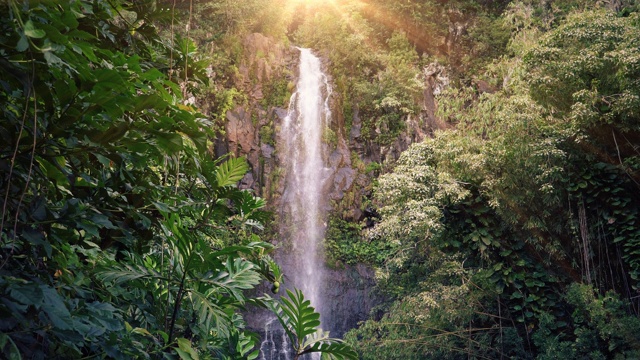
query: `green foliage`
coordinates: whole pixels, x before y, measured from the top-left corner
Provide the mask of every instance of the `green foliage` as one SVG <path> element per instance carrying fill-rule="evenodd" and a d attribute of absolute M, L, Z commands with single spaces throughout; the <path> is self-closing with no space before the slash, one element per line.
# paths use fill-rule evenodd
<path fill-rule="evenodd" d="M 593 288 L 586 285 L 572 284 L 565 295 L 567 302 L 572 308 L 571 318 L 572 322 L 572 331 L 558 336 L 553 336 L 558 322 L 551 314 L 545 313 L 540 315 L 540 330 L 534 334 L 533 339 L 539 349 L 540 354 L 536 359 L 554 359 L 560 357 L 568 359 L 605 359 L 609 358 L 630 359 L 639 357 L 640 343 L 636 330 L 640 325 L 640 320 L 636 317 L 627 313 L 628 304 L 620 300 L 617 294 L 608 291 L 605 295 L 595 294 Z"/>
<path fill-rule="evenodd" d="M 502 18 L 480 13 L 474 18 L 471 26 L 463 41 L 465 48 L 463 52 L 461 61 L 466 74 L 481 74 L 489 59 L 495 59 L 504 54 L 510 37 L 510 34 L 504 25 Z"/>
<path fill-rule="evenodd" d="M 279 76 L 272 79 L 269 83 L 265 85 L 263 90 L 264 94 L 264 98 L 261 100 L 261 104 L 266 108 L 268 106 L 273 106 L 285 108 L 289 105 L 289 100 L 291 96 L 291 87 L 288 79 L 284 76 Z"/>
<path fill-rule="evenodd" d="M 579 236 L 584 240 L 596 227 L 584 223 L 586 219 L 597 222 L 604 231 L 599 237 L 610 243 L 620 244 L 625 250 L 623 256 L 630 268 L 630 275 L 634 280 L 638 278 L 637 261 L 631 249 L 635 248 L 637 233 L 635 221 L 637 210 L 635 197 L 632 189 L 637 189 L 638 180 L 636 170 L 628 165 L 633 163 L 637 155 L 631 139 L 638 136 L 638 126 L 637 117 L 640 95 L 636 62 L 638 57 L 636 39 L 638 35 L 637 14 L 622 18 L 603 11 L 574 13 L 556 30 L 552 31 L 524 56 L 527 70 L 533 74 L 529 81 L 533 98 L 561 121 L 560 126 L 577 139 L 571 144 L 590 157 L 578 165 L 569 182 L 568 189 L 579 212 L 573 229 L 584 232 Z M 583 262 L 587 272 L 592 272 L 587 262 Z M 588 251 L 593 247 L 587 244 L 582 251 Z"/>
<path fill-rule="evenodd" d="M 531 75 L 529 79 L 533 97 L 552 111 L 564 115 L 578 128 L 587 129 L 603 124 L 613 124 L 623 132 L 638 129 L 637 115 L 640 110 L 640 87 L 637 81 L 639 68 L 638 63 L 637 39 L 640 29 L 633 23 L 635 14 L 628 18 L 620 18 L 608 12 L 599 11 L 573 14 L 558 29 L 551 32 L 535 47 L 525 55 L 525 60 Z"/>
<path fill-rule="evenodd" d="M 395 31 L 402 30 L 414 46 L 427 56 L 433 57 L 450 65 L 454 79 L 470 79 L 471 75 L 479 72 L 488 62 L 504 53 L 509 34 L 502 26 L 502 19 L 497 16 L 502 13 L 509 1 L 492 1 L 458 0 L 445 2 L 428 0 L 395 2 L 374 0 L 375 9 L 367 9 L 365 13 L 375 27 L 377 33 L 387 36 Z"/>
<path fill-rule="evenodd" d="M 180 96 L 178 86 L 153 66 L 154 61 L 164 61 L 158 44 L 148 40 L 154 37 L 153 23 L 163 16 L 162 10 L 141 3 L 131 4 L 103 2 L 65 2 L 58 4 L 33 4 L 10 1 L 3 4 L 1 61 L 3 69 L 1 99 L 3 111 L 2 181 L 1 186 L 3 198 L 1 264 L 3 292 L 9 294 L 2 306 L 2 331 L 25 357 L 63 358 L 105 353 L 113 357 L 130 357 L 139 350 L 132 342 L 146 334 L 127 331 L 122 314 L 109 302 L 96 296 L 92 289 L 92 271 L 101 260 L 101 253 L 119 257 L 118 249 L 141 250 L 150 246 L 157 226 L 157 210 L 189 202 L 185 193 L 167 184 L 181 185 L 173 175 L 179 164 L 196 165 L 206 150 L 208 121 L 175 100 Z M 31 298 L 23 296 L 27 289 L 34 292 Z M 183 174 L 192 179 L 193 172 Z"/>
<path fill-rule="evenodd" d="M 273 123 L 272 122 L 268 124 L 261 127 L 260 128 L 259 133 L 260 137 L 260 141 L 265 144 L 268 144 L 272 146 L 275 146 L 275 131 L 273 127 Z"/>
<path fill-rule="evenodd" d="M 631 144 L 638 138 L 635 110 L 636 84 L 634 59 L 621 60 L 621 54 L 636 54 L 636 14 L 621 18 L 603 11 L 574 13 L 556 24 L 539 25 L 537 15 L 524 16 L 532 8 L 516 4 L 508 11 L 519 28 L 512 39 L 512 49 L 525 58 L 503 59 L 490 69 L 505 86 L 494 94 L 479 94 L 472 88 L 449 89 L 438 97 L 439 114 L 456 127 L 410 147 L 400 158 L 393 172 L 380 177 L 374 198 L 383 220 L 367 233 L 370 239 L 392 243 L 396 252 L 378 269 L 380 289 L 393 300 L 380 321 L 370 321 L 349 335 L 350 341 L 361 349 L 363 358 L 374 358 L 382 352 L 387 358 L 421 358 L 425 352 L 436 358 L 487 357 L 542 358 L 632 358 L 637 356 L 637 337 L 626 337 L 638 331 L 635 291 L 638 277 L 636 253 L 637 245 L 638 177 L 634 165 L 638 147 Z M 457 260 L 460 271 L 445 279 L 432 275 L 447 268 L 440 258 L 447 256 Z M 612 336 L 610 325 L 624 330 Z M 432 337 L 443 341 L 445 345 L 438 347 Z M 629 298 L 631 307 L 618 299 Z M 548 30 L 545 36 L 530 37 Z"/>
<path fill-rule="evenodd" d="M 0 147 L 0 193 L 3 199 L 0 220 L 0 290 L 4 294 L 0 306 L 0 349 L 2 358 L 107 358 L 256 359 L 258 338 L 246 330 L 238 309 L 251 300 L 246 293 L 265 280 L 278 285 L 284 276 L 269 255 L 272 245 L 261 242 L 255 233 L 268 219 L 264 201 L 235 186 L 249 168 L 244 158 L 213 159 L 209 151 L 214 124 L 194 109 L 192 98 L 206 88 L 207 72 L 193 40 L 172 32 L 169 41 L 162 41 L 155 26 L 165 29 L 174 20 L 173 12 L 153 1 L 106 1 L 20 2 L 12 0 L 0 3 L 0 100 L 2 115 L 0 130 L 4 141 Z M 220 108 L 230 106 L 229 92 Z"/>
<path fill-rule="evenodd" d="M 337 264 L 341 263 L 351 265 L 361 263 L 381 265 L 394 254 L 394 246 L 388 243 L 374 239 L 367 239 L 361 235 L 362 231 L 361 225 L 346 221 L 338 218 L 333 217 L 329 220 L 329 224 L 325 234 L 325 246 L 327 254 L 331 257 L 328 261 Z"/>
<path fill-rule="evenodd" d="M 329 338 L 329 333 L 316 328 L 320 325 L 320 314 L 315 312 L 315 309 L 310 305 L 310 301 L 305 299 L 301 291 L 297 290 L 294 293 L 287 289 L 287 297 L 282 297 L 279 302 L 271 301 L 267 300 L 266 304 L 276 315 L 293 345 L 296 359 L 305 354 L 317 352 L 321 353 L 322 359 L 333 359 L 337 360 L 346 359 L 358 359 L 357 353 L 339 339 Z"/>
<path fill-rule="evenodd" d="M 405 116 L 418 113 L 417 100 L 422 93 L 423 86 L 418 65 L 418 55 L 402 32 L 394 33 L 387 41 L 389 51 L 381 51 L 382 41 L 376 44 L 376 38 L 370 26 L 354 8 L 348 12 L 348 17 L 334 9 L 317 14 L 303 23 L 294 34 L 296 41 L 304 45 L 321 51 L 327 54 L 331 62 L 331 67 L 338 90 L 349 105 L 358 109 L 363 122 L 362 135 L 365 140 L 372 140 L 380 144 L 391 144 L 405 128 Z"/>
<path fill-rule="evenodd" d="M 244 337 L 242 348 L 248 351 L 256 345 L 257 339 L 236 330 L 240 320 L 235 311 L 248 301 L 244 292 L 259 284 L 262 279 L 279 270 L 272 270 L 273 263 L 263 258 L 273 246 L 256 241 L 242 246 L 232 246 L 216 251 L 206 239 L 197 237 L 186 229 L 177 216 L 173 215 L 164 220 L 162 242 L 148 253 L 141 255 L 130 253 L 126 254 L 127 262 L 123 264 L 115 261 L 105 261 L 96 274 L 104 285 L 103 292 L 125 315 L 129 323 L 144 329 L 153 329 L 162 336 L 166 344 L 171 344 L 177 338 L 178 349 L 183 349 L 183 341 L 198 340 L 198 349 L 189 350 L 198 353 L 224 353 L 229 350 L 221 340 L 236 337 Z M 268 273 L 261 273 L 264 268 Z"/>
<path fill-rule="evenodd" d="M 527 359 L 523 340 L 518 334 L 513 323 L 506 321 L 507 312 L 499 313 L 499 304 L 495 293 L 483 289 L 484 285 L 483 274 L 467 269 L 459 259 L 452 258 L 436 251 L 429 259 L 428 268 L 422 275 L 416 288 L 393 303 L 383 317 L 379 321 L 369 320 L 357 329 L 347 333 L 346 341 L 357 345 L 363 359 L 421 359 L 425 358 L 452 359 L 465 359 L 469 358 L 492 359 L 502 357 L 523 359 Z"/>

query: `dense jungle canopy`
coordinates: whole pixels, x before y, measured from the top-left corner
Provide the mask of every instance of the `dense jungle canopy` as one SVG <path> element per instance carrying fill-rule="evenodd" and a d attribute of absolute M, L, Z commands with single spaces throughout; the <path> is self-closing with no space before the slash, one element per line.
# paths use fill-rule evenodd
<path fill-rule="evenodd" d="M 336 359 L 640 359 L 640 4 L 633 0 L 201 0 L 5 0 L 0 3 L 0 257 L 0 352 L 6 359 L 257 359 L 261 340 L 244 322 L 241 309 L 254 305 L 274 312 L 298 355 L 314 352 Z M 330 215 L 324 246 L 328 263 L 338 269 L 360 263 L 375 269 L 379 303 L 369 317 L 339 341 L 318 330 L 321 318 L 297 290 L 276 298 L 255 290 L 266 285 L 277 292 L 284 275 L 272 257 L 275 220 L 268 190 L 259 193 L 237 186 L 251 167 L 244 158 L 218 152 L 215 144 L 224 139 L 228 111 L 252 101 L 238 81 L 245 36 L 257 32 L 284 46 L 309 47 L 324 59 L 338 106 L 333 112 L 341 122 L 337 131 L 326 131 L 325 142 L 333 144 L 357 129 L 359 148 L 351 153 L 353 167 L 370 180 L 365 188 L 350 192 Z M 292 92 L 290 76 L 270 80 L 258 107 L 286 107 Z M 409 145 L 398 157 L 372 160 L 365 154 L 392 147 L 417 128 L 429 128 L 424 140 Z M 276 126 L 262 126 L 259 136 L 274 142 Z M 437 85 L 426 81 L 435 68 L 442 69 Z"/>

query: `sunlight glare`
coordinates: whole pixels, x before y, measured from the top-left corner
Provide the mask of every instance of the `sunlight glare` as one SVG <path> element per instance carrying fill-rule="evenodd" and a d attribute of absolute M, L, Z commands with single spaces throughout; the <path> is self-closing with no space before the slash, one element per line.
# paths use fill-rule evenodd
<path fill-rule="evenodd" d="M 296 4 L 302 4 L 315 5 L 319 5 L 327 3 L 331 3 L 335 0 L 290 0 L 291 3 Z"/>

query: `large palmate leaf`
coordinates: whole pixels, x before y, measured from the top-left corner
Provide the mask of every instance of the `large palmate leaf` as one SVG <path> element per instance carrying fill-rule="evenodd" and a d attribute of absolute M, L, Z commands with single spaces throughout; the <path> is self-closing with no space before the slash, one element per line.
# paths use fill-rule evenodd
<path fill-rule="evenodd" d="M 224 270 L 208 278 L 203 278 L 201 281 L 206 284 L 213 286 L 219 292 L 225 292 L 232 296 L 237 300 L 242 303 L 244 302 L 244 297 L 241 290 L 247 290 L 252 288 L 261 282 L 261 275 L 256 271 L 256 266 L 252 263 L 242 258 L 230 258 L 226 261 Z"/>
<path fill-rule="evenodd" d="M 289 299 L 282 297 L 279 302 L 274 300 L 267 296 L 263 300 L 260 304 L 268 308 L 274 313 L 284 329 L 291 342 L 297 349 L 301 346 L 305 336 L 316 332 L 316 327 L 320 325 L 319 315 L 311 305 L 309 300 L 305 300 L 301 291 L 295 288 L 295 293 L 287 289 L 287 295 Z"/>
<path fill-rule="evenodd" d="M 96 274 L 103 282 L 117 284 L 127 284 L 130 286 L 135 286 L 135 281 L 143 279 L 167 280 L 165 276 L 156 271 L 138 263 L 137 263 L 139 259 L 132 255 L 130 258 L 132 262 L 119 265 L 114 263 L 109 265 L 109 267 L 98 271 Z"/>
<path fill-rule="evenodd" d="M 229 338 L 230 345 L 227 353 L 221 355 L 221 359 L 226 360 L 255 360 L 259 355 L 259 349 L 256 349 L 256 345 L 259 344 L 259 337 L 255 334 L 237 330 L 232 332 Z"/>
<path fill-rule="evenodd" d="M 343 359 L 358 359 L 358 354 L 348 345 L 344 343 L 339 339 L 329 337 L 329 332 L 319 330 L 312 334 L 308 335 L 304 340 L 303 345 L 303 350 L 302 354 L 314 352 L 321 352 L 323 360 L 326 359 L 336 360 Z"/>
<path fill-rule="evenodd" d="M 214 330 L 221 335 L 228 335 L 230 330 L 231 320 L 233 309 L 227 306 L 226 302 L 212 296 L 208 296 L 200 292 L 194 290 L 190 290 L 187 296 L 191 301 L 194 311 L 197 316 L 198 322 L 205 328 Z"/>
<path fill-rule="evenodd" d="M 279 302 L 267 297 L 255 302 L 270 309 L 275 313 L 275 314 L 293 344 L 297 359 L 304 354 L 315 352 L 321 353 L 323 359 L 357 359 L 358 355 L 349 345 L 342 343 L 341 339 L 330 338 L 329 333 L 317 328 L 320 324 L 320 316 L 311 305 L 309 300 L 305 299 L 303 293 L 297 289 L 293 292 L 287 289 L 287 297 L 282 297 Z"/>
<path fill-rule="evenodd" d="M 288 321 L 285 327 L 290 331 L 292 331 L 297 343 L 301 344 L 306 336 L 316 332 L 316 327 L 320 325 L 320 314 L 316 312 L 314 307 L 312 307 L 310 301 L 305 299 L 304 296 L 300 290 L 296 289 L 294 293 L 288 290 L 287 291 L 288 298 L 284 296 L 281 300 L 282 304 L 281 308 L 283 313 L 287 315 Z"/>
<path fill-rule="evenodd" d="M 252 221 L 263 222 L 268 219 L 268 213 L 261 210 L 266 206 L 266 202 L 264 199 L 255 196 L 251 193 L 247 191 L 240 191 L 231 195 L 231 198 L 235 205 L 237 211 L 244 223 L 250 224 Z"/>
<path fill-rule="evenodd" d="M 218 166 L 215 172 L 216 180 L 218 187 L 225 187 L 234 185 L 243 178 L 249 169 L 248 165 L 244 157 L 238 158 L 230 158 Z"/>

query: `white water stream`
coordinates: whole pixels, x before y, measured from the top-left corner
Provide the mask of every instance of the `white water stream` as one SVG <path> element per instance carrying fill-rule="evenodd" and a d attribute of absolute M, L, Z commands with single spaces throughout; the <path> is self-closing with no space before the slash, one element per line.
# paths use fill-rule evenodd
<path fill-rule="evenodd" d="M 322 314 L 323 301 L 320 289 L 324 280 L 323 271 L 322 241 L 324 236 L 327 196 L 324 183 L 328 171 L 322 156 L 323 134 L 329 123 L 331 115 L 328 102 L 331 91 L 326 75 L 322 71 L 321 61 L 308 49 L 300 49 L 299 74 L 296 91 L 291 97 L 288 114 L 282 123 L 278 150 L 280 163 L 285 175 L 284 179 L 285 183 L 280 214 L 280 224 L 284 255 L 281 261 L 285 275 L 286 287 L 301 289 L 316 311 Z M 261 359 L 270 360 L 280 360 L 291 359 L 291 354 L 277 342 L 282 338 L 271 333 L 270 324 L 265 328 L 267 332 Z"/>
<path fill-rule="evenodd" d="M 326 172 L 322 156 L 322 136 L 330 118 L 328 99 L 330 88 L 321 67 L 321 61 L 308 49 L 300 49 L 301 53 L 297 88 L 291 99 L 288 115 L 282 124 L 281 137 L 284 146 L 281 152 L 281 164 L 287 164 L 285 190 L 282 209 L 283 218 L 286 222 L 283 227 L 288 238 L 284 242 L 294 247 L 289 252 L 290 256 L 298 257 L 293 259 L 293 269 L 287 269 L 295 286 L 303 290 L 305 296 L 319 312 L 322 308 L 322 301 L 319 292 L 319 287 L 323 280 L 322 267 L 321 245 L 324 235 L 324 208 L 326 195 L 323 190 L 323 182 Z"/>

